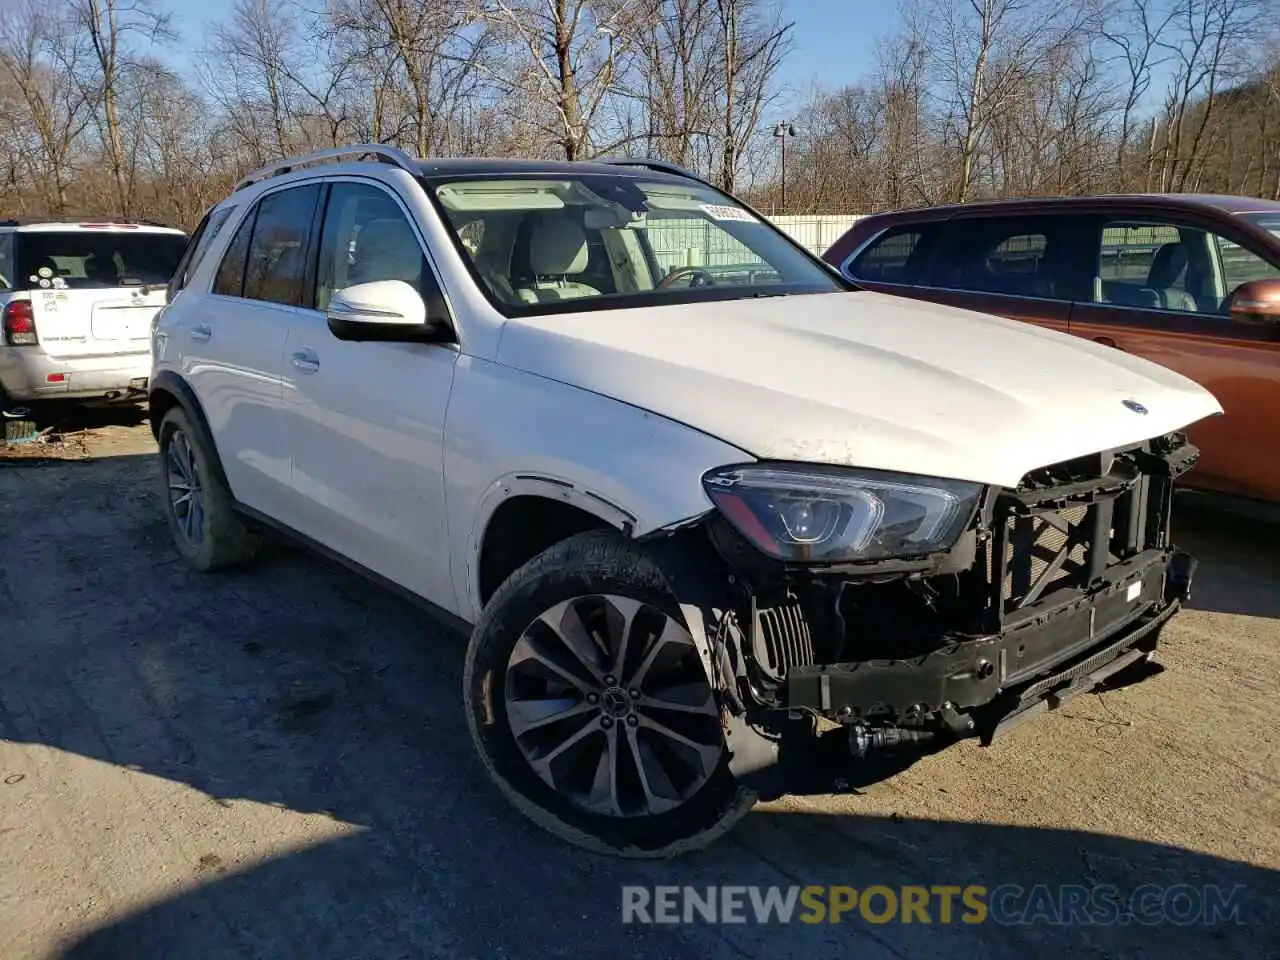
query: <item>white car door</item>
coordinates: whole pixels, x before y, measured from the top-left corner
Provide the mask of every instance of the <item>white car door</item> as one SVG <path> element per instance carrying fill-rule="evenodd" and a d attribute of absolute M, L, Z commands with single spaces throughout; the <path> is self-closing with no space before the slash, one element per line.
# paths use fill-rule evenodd
<path fill-rule="evenodd" d="M 242 503 L 287 524 L 296 513 L 297 495 L 291 490 L 289 456 L 281 429 L 282 357 L 290 324 L 301 310 L 314 216 L 323 185 L 318 182 L 277 190 L 262 197 L 239 225 L 214 276 L 211 292 L 187 299 L 185 292 L 168 331 L 172 348 L 181 355 L 180 368 L 204 408 L 232 494 Z"/>
<path fill-rule="evenodd" d="M 456 609 L 448 557 L 443 475 L 443 429 L 458 353 L 454 345 L 342 341 L 332 336 L 323 313 L 334 290 L 357 283 L 394 279 L 404 280 L 424 291 L 436 283 L 419 236 L 402 205 L 390 191 L 370 180 L 333 180 L 323 222 L 316 273 L 315 311 L 297 311 L 289 331 L 284 363 L 285 431 L 293 455 L 291 483 L 303 498 L 307 516 L 295 526 L 303 534 L 368 569 L 451 611 Z"/>

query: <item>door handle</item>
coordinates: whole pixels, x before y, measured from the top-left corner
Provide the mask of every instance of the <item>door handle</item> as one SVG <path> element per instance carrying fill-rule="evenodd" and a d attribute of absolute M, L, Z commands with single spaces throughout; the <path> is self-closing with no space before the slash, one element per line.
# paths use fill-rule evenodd
<path fill-rule="evenodd" d="M 319 358 L 313 350 L 308 348 L 293 352 L 291 359 L 291 363 L 295 368 L 304 373 L 313 373 L 317 372 L 320 366 Z"/>
<path fill-rule="evenodd" d="M 189 335 L 191 340 L 202 343 L 207 342 L 211 339 L 212 333 L 211 327 L 206 324 L 200 324 L 190 328 Z"/>

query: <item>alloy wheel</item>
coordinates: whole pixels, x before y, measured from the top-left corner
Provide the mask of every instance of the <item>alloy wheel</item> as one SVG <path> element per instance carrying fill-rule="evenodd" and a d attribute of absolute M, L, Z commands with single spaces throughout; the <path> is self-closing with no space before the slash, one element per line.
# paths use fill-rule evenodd
<path fill-rule="evenodd" d="M 189 546 L 198 546 L 203 540 L 205 510 L 203 489 L 201 485 L 193 448 L 185 433 L 176 429 L 170 436 L 165 459 L 167 486 L 171 511 L 180 534 Z"/>
<path fill-rule="evenodd" d="M 716 771 L 725 747 L 718 709 L 691 636 L 679 622 L 652 605 L 615 594 L 574 597 L 549 609 L 528 626 L 514 646 L 506 667 L 505 696 L 507 719 L 517 745 L 537 775 L 558 794 L 586 811 L 613 817 L 653 816 L 675 809 L 693 797 Z"/>

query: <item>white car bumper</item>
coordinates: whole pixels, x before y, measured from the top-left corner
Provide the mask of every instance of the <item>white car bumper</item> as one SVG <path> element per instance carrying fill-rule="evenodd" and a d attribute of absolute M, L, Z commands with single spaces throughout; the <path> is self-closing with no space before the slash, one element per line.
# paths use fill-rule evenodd
<path fill-rule="evenodd" d="M 51 358 L 38 346 L 0 347 L 0 386 L 11 402 L 61 398 L 111 398 L 115 395 L 123 396 L 132 392 L 144 396 L 151 363 L 149 351 L 86 357 Z"/>

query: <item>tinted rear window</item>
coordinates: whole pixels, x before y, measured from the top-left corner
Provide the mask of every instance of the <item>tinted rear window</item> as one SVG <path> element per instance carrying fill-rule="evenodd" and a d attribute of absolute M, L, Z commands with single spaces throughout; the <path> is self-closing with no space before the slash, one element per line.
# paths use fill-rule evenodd
<path fill-rule="evenodd" d="M 873 240 L 848 267 L 847 272 L 853 280 L 902 284 L 920 283 L 937 240 L 939 229 L 937 224 L 914 224 L 890 229 Z"/>
<path fill-rule="evenodd" d="M 42 286 L 75 289 L 168 284 L 186 247 L 186 237 L 182 234 L 112 231 L 31 231 L 17 234 L 17 275 L 11 278 L 16 289 L 28 289 Z"/>

